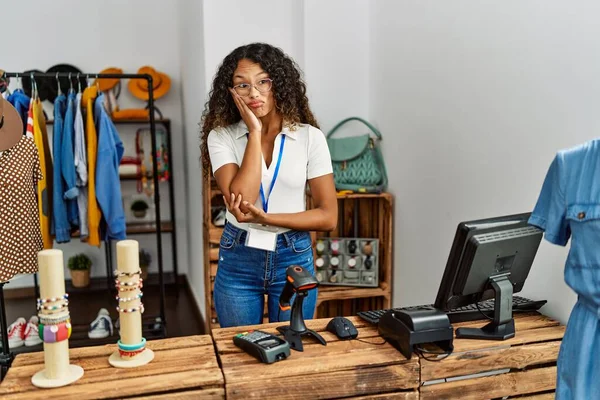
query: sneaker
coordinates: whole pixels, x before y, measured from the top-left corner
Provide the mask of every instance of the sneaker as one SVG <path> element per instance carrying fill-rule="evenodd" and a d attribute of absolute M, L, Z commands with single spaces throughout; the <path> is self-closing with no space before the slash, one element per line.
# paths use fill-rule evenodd
<path fill-rule="evenodd" d="M 24 342 L 25 335 L 24 335 L 27 323 L 24 317 L 19 317 L 16 321 L 9 326 L 8 329 L 9 348 L 15 348 L 23 346 Z"/>
<path fill-rule="evenodd" d="M 225 224 L 226 214 L 226 210 L 225 208 L 221 208 L 213 220 L 213 224 L 217 227 L 223 227 Z"/>
<path fill-rule="evenodd" d="M 25 339 L 24 344 L 28 347 L 37 345 L 43 343 L 39 335 L 39 320 L 37 316 L 32 316 L 29 321 L 25 330 L 24 335 Z"/>
<path fill-rule="evenodd" d="M 112 321 L 109 314 L 108 310 L 104 308 L 100 309 L 96 318 L 90 325 L 90 328 L 88 332 L 88 337 L 91 339 L 100 339 L 105 338 L 113 334 L 113 328 Z"/>

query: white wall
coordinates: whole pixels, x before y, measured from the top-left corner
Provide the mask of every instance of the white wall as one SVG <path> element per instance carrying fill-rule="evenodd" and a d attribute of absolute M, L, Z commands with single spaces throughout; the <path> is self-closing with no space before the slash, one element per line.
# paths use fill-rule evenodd
<path fill-rule="evenodd" d="M 590 1 L 563 2 L 553 1 L 458 1 L 449 2 L 409 1 L 399 2 L 380 0 L 371 3 L 371 71 L 375 71 L 370 99 L 370 115 L 384 133 L 384 150 L 390 175 L 390 190 L 396 195 L 394 305 L 419 304 L 433 301 L 445 264 L 457 223 L 464 220 L 532 210 L 548 167 L 556 151 L 596 137 L 600 124 L 597 111 L 600 85 L 599 29 L 594 16 L 600 12 L 600 4 Z M 573 292 L 563 283 L 563 271 L 567 250 L 543 241 L 523 294 L 550 300 L 544 311 L 564 322 L 575 300 Z"/>
<path fill-rule="evenodd" d="M 72 0 L 56 0 L 50 3 L 42 0 L 33 0 L 25 2 L 13 0 L 4 5 L 2 32 L 6 34 L 19 32 L 15 38 L 3 40 L 0 62 L 1 68 L 7 71 L 16 72 L 32 69 L 46 70 L 53 65 L 61 63 L 72 64 L 84 72 L 97 72 L 109 66 L 121 67 L 126 73 L 135 73 L 142 65 L 150 65 L 170 76 L 172 80 L 171 91 L 164 97 L 156 102 L 166 118 L 172 119 L 173 170 L 177 224 L 179 273 L 187 274 L 186 187 L 182 129 L 180 50 L 179 45 L 178 10 L 175 3 L 158 0 L 129 0 L 125 2 L 116 0 L 107 0 L 100 2 L 84 2 Z M 92 274 L 97 276 L 105 273 L 104 250 L 90 247 L 75 240 L 68 244 L 55 247 L 64 250 L 65 264 L 68 257 L 77 252 L 84 252 L 90 255 L 94 262 Z M 146 104 L 136 99 L 127 90 L 125 80 L 119 103 L 121 108 L 140 107 Z M 134 155 L 135 128 L 120 128 L 121 138 L 126 143 L 126 155 Z M 163 234 L 163 265 L 166 270 L 172 270 L 170 235 Z M 140 246 L 148 248 L 156 261 L 156 241 L 153 235 L 129 236 L 140 241 Z M 168 186 L 161 183 L 161 197 L 163 216 L 168 209 Z M 122 183 L 123 195 L 135 193 L 135 181 Z M 21 279 L 8 287 L 31 285 L 34 279 Z M 150 271 L 157 271 L 157 263 L 153 262 Z M 52 106 L 48 102 L 46 109 L 52 115 Z"/>
<path fill-rule="evenodd" d="M 185 159 L 185 167 L 187 171 L 186 183 L 187 189 L 186 203 L 188 211 L 186 225 L 189 244 L 189 257 L 184 261 L 189 265 L 188 272 L 188 279 L 197 303 L 205 316 L 204 283 L 203 228 L 202 191 L 202 172 L 201 168 L 199 142 L 200 122 L 205 100 L 206 90 L 204 55 L 204 20 L 203 1 L 191 0 L 180 0 L 179 9 L 180 42 L 182 90 L 182 95 Z"/>

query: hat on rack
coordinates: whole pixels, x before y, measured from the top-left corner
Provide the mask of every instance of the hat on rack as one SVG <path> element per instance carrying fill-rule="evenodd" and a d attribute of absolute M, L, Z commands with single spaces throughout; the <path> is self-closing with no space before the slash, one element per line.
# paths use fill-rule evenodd
<path fill-rule="evenodd" d="M 0 95 L 0 150 L 6 150 L 12 147 L 19 141 L 23 134 L 23 121 L 15 108 L 6 100 Z"/>
<path fill-rule="evenodd" d="M 6 92 L 10 83 L 10 82 L 8 78 L 5 74 L 5 71 L 1 69 L 0 70 L 0 94 Z"/>
<path fill-rule="evenodd" d="M 23 72 L 21 79 L 21 84 L 24 92 L 27 96 L 32 97 L 32 90 L 31 73 L 43 73 L 43 71 L 35 69 L 31 69 Z M 39 77 L 35 77 L 34 80 L 36 87 L 37 87 L 38 95 L 41 101 L 48 99 L 49 95 L 49 84 L 46 78 Z"/>
<path fill-rule="evenodd" d="M 96 79 L 95 82 L 101 92 L 104 92 L 113 89 L 119 82 L 119 78 L 104 78 L 100 79 Z M 115 67 L 109 67 L 102 70 L 99 74 L 123 74 L 123 70 L 119 68 Z"/>
<path fill-rule="evenodd" d="M 76 91 L 78 88 L 78 84 L 77 73 L 82 74 L 81 70 L 74 66 L 69 64 L 57 64 L 48 69 L 47 73 L 71 73 L 71 83 L 68 77 L 62 77 L 58 78 L 60 85 L 60 89 L 62 93 L 67 93 L 72 86 Z M 48 98 L 52 103 L 58 95 L 58 83 L 56 78 L 48 78 L 47 81 L 49 89 Z M 79 77 L 79 82 L 84 89 L 87 85 L 85 75 Z"/>
<path fill-rule="evenodd" d="M 153 68 L 149 66 L 143 66 L 137 72 L 137 74 L 148 74 L 152 76 L 153 90 L 153 97 L 155 100 L 160 98 L 167 94 L 171 85 L 171 81 L 168 75 L 157 71 Z M 137 98 L 147 101 L 149 99 L 148 86 L 148 81 L 144 79 L 130 79 L 128 85 L 129 91 Z"/>

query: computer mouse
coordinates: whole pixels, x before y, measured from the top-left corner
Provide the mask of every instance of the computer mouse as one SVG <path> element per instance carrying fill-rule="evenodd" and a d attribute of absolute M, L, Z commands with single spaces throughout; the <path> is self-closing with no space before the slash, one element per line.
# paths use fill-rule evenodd
<path fill-rule="evenodd" d="M 326 330 L 330 332 L 335 334 L 339 339 L 343 340 L 347 340 L 354 339 L 358 336 L 358 332 L 355 326 L 347 319 L 343 317 L 335 317 L 327 324 Z"/>

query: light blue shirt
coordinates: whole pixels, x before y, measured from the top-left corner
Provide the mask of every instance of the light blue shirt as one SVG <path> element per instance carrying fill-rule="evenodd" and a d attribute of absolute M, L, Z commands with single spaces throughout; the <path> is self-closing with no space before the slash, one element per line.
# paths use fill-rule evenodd
<path fill-rule="evenodd" d="M 104 93 L 96 98 L 94 111 L 95 123 L 98 134 L 98 148 L 96 164 L 96 198 L 100 207 L 106 226 L 103 239 L 121 240 L 126 238 L 126 225 L 123 207 L 118 168 L 124 152 L 124 147 L 116 128 L 109 115 L 104 108 Z"/>
<path fill-rule="evenodd" d="M 600 138 L 573 148 L 558 152 L 549 169 L 541 190 L 540 195 L 529 222 L 545 231 L 545 239 L 557 245 L 564 246 L 571 241 L 570 251 L 566 261 L 564 274 L 566 283 L 578 294 L 578 301 L 571 314 L 559 353 L 556 399 L 589 399 L 596 398 L 600 392 L 600 217 Z"/>

